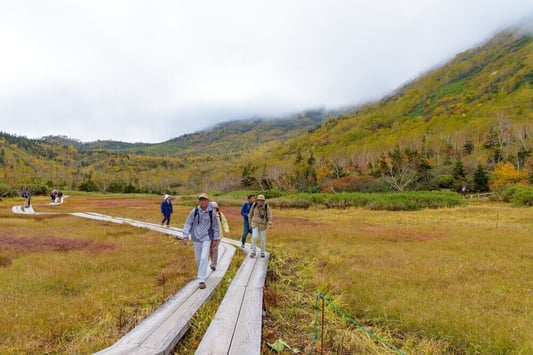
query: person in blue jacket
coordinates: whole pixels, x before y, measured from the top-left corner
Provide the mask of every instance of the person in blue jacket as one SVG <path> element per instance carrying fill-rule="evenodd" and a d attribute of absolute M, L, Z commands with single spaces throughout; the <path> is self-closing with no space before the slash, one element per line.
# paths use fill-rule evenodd
<path fill-rule="evenodd" d="M 168 194 L 164 194 L 164 199 L 161 204 L 161 213 L 163 214 L 163 218 L 161 222 L 162 227 L 166 222 L 167 229 L 169 227 L 171 215 L 173 212 L 173 208 L 172 204 L 170 200 L 170 196 Z"/>
<path fill-rule="evenodd" d="M 252 234 L 252 229 L 250 228 L 249 221 L 249 214 L 251 206 L 252 206 L 255 201 L 255 196 L 254 194 L 250 194 L 247 198 L 247 202 L 244 203 L 241 208 L 241 214 L 243 218 L 243 233 L 241 237 L 241 247 L 244 248 L 248 234 Z"/>

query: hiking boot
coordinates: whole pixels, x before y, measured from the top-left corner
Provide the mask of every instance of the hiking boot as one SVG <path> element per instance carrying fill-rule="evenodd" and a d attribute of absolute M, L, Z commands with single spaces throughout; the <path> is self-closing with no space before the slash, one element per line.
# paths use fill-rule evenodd
<path fill-rule="evenodd" d="M 204 282 L 200 282 L 199 284 L 199 288 L 201 289 L 205 289 L 206 287 L 206 283 Z"/>
<path fill-rule="evenodd" d="M 214 272 L 216 269 L 216 265 L 212 264 L 211 263 L 210 267 Z"/>
<path fill-rule="evenodd" d="M 256 253 L 254 252 L 253 251 L 250 255 L 251 259 L 252 258 L 256 257 Z"/>
<path fill-rule="evenodd" d="M 242 244 L 241 247 L 243 250 L 245 248 L 245 244 Z"/>
<path fill-rule="evenodd" d="M 263 258 L 265 257 L 265 253 L 262 252 L 261 255 L 262 259 Z"/>

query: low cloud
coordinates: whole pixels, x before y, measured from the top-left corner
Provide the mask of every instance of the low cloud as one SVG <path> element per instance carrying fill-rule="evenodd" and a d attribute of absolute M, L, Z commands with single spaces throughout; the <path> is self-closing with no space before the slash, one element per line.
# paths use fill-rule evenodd
<path fill-rule="evenodd" d="M 355 1 L 280 1 L 260 2 L 228 1 L 211 4 L 189 1 L 160 1 L 149 4 L 143 1 L 105 1 L 77 2 L 59 1 L 5 2 L 0 8 L 0 44 L 4 50 L 0 62 L 3 73 L 0 82 L 0 104 L 1 130 L 30 137 L 39 137 L 52 134 L 65 135 L 85 141 L 109 139 L 137 142 L 159 142 L 214 125 L 218 122 L 256 116 L 275 117 L 316 107 L 336 108 L 360 104 L 387 94 L 403 83 L 447 60 L 459 52 L 479 44 L 501 29 L 521 21 L 533 11 L 530 1 L 406 1 L 392 2 L 381 0 L 370 3 Z"/>

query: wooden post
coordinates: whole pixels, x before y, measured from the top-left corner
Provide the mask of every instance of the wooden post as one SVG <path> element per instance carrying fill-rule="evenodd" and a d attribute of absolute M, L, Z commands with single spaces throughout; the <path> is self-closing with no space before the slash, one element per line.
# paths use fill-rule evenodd
<path fill-rule="evenodd" d="M 322 297 L 322 311 L 321 334 L 321 354 L 324 354 L 324 312 L 325 305 L 324 301 L 324 297 Z"/>

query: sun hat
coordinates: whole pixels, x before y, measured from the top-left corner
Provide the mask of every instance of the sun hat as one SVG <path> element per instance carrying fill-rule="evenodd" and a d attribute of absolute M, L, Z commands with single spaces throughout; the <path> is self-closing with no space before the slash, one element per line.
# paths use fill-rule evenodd
<path fill-rule="evenodd" d="M 265 196 L 261 194 L 257 196 L 257 200 L 261 200 L 265 201 Z"/>
<path fill-rule="evenodd" d="M 212 201 L 211 204 L 213 208 L 218 208 L 218 203 L 214 201 Z"/>
<path fill-rule="evenodd" d="M 167 194 L 165 194 L 164 197 L 164 199 L 168 199 L 170 196 Z"/>
<path fill-rule="evenodd" d="M 209 200 L 209 197 L 207 193 L 202 193 L 197 197 L 200 199 L 205 199 Z"/>

